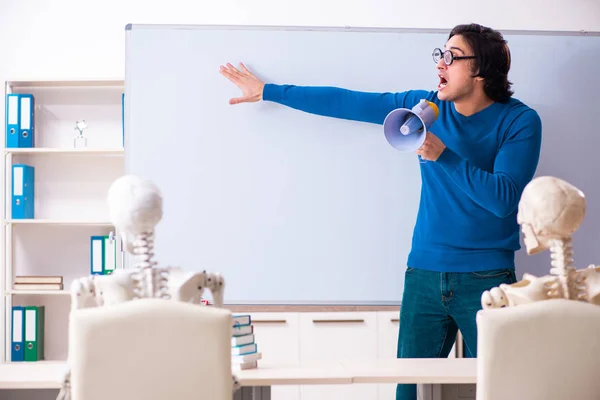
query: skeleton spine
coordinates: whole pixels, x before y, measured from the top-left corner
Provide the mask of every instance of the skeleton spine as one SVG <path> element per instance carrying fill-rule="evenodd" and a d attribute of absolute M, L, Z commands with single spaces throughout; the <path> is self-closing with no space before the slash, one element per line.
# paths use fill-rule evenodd
<path fill-rule="evenodd" d="M 134 281 L 136 286 L 134 290 L 135 294 L 139 297 L 146 297 L 151 296 L 150 292 L 154 286 L 152 270 L 157 263 L 157 262 L 153 260 L 154 254 L 154 234 L 151 230 L 150 232 L 143 232 L 137 235 L 133 244 L 133 253 L 137 255 L 138 261 L 136 265 L 138 272 L 133 274 L 132 278 Z"/>
<path fill-rule="evenodd" d="M 575 269 L 573 258 L 572 238 L 557 239 L 553 240 L 550 247 L 551 257 L 551 264 L 554 268 L 551 271 L 552 274 L 560 276 L 562 281 L 565 298 L 571 299 L 577 296 L 577 290 L 575 287 L 576 284 L 573 279 L 574 277 L 573 273 Z"/>

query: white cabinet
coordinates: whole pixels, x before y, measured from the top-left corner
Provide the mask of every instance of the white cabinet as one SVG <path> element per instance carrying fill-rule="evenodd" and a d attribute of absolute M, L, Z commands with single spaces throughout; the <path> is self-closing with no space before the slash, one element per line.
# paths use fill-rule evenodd
<path fill-rule="evenodd" d="M 258 362 L 282 364 L 294 364 L 299 362 L 300 336 L 299 321 L 300 313 L 288 313 L 258 312 L 251 315 L 258 351 L 262 353 L 262 359 Z M 271 392 L 271 398 L 274 400 L 300 400 L 300 390 L 299 386 L 280 385 L 272 387 Z"/>
<path fill-rule="evenodd" d="M 397 350 L 397 344 L 399 329 L 399 311 L 376 311 L 377 319 L 377 332 L 378 342 L 377 357 L 381 359 L 392 359 L 396 358 Z M 395 399 L 396 384 L 378 384 L 378 400 L 391 400 Z"/>
<path fill-rule="evenodd" d="M 263 356 L 262 363 L 293 364 L 305 362 L 312 363 L 350 360 L 392 359 L 396 358 L 397 343 L 399 330 L 399 311 L 342 311 L 314 312 L 305 310 L 289 312 L 255 312 L 251 313 L 258 346 Z M 277 400 L 362 400 L 366 399 L 383 400 L 391 400 L 395 398 L 395 384 L 354 384 L 352 385 L 310 385 L 290 386 L 284 385 L 272 387 L 272 399 Z M 453 348 L 450 357 L 455 357 Z M 235 313 L 243 313 L 237 309 Z"/>
<path fill-rule="evenodd" d="M 328 312 L 316 313 L 308 312 L 300 314 L 300 361 L 305 362 L 354 360 L 359 359 L 372 359 L 377 357 L 377 350 L 378 337 L 376 312 Z M 302 400 L 317 400 L 326 399 L 330 400 L 375 399 L 377 395 L 377 385 L 366 384 L 356 385 L 302 385 L 300 391 Z"/>

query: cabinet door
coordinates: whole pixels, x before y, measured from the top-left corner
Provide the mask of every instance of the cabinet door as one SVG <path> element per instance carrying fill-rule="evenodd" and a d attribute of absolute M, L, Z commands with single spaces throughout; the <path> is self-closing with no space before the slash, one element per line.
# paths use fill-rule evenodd
<path fill-rule="evenodd" d="M 378 338 L 378 353 L 377 357 L 381 359 L 395 359 L 397 352 L 397 344 L 399 328 L 399 311 L 379 311 L 377 314 Z M 378 385 L 378 400 L 391 400 L 395 399 L 396 384 L 392 383 L 383 383 Z"/>
<path fill-rule="evenodd" d="M 336 361 L 368 359 L 377 358 L 377 321 L 375 312 L 323 312 L 321 313 L 300 313 L 300 335 L 301 339 L 300 362 Z M 377 384 L 352 384 L 350 385 L 304 385 L 300 388 L 301 400 L 354 400 L 375 399 L 377 395 Z"/>
<path fill-rule="evenodd" d="M 261 364 L 297 364 L 299 361 L 299 317 L 298 313 L 282 313 L 263 312 L 259 313 L 251 313 L 251 315 L 258 351 L 262 353 L 262 358 L 259 362 L 259 369 Z M 300 390 L 298 385 L 276 385 L 271 387 L 271 396 L 272 400 L 299 400 L 300 396 Z"/>

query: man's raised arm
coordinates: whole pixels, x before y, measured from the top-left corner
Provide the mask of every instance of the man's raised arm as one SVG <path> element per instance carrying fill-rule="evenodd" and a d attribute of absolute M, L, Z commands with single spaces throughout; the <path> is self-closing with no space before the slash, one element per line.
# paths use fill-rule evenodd
<path fill-rule="evenodd" d="M 323 116 L 373 123 L 382 124 L 388 113 L 397 108 L 411 108 L 418 103 L 420 99 L 426 97 L 428 92 L 419 90 L 396 93 L 382 93 L 355 91 L 342 88 L 327 86 L 306 86 L 266 84 L 254 75 L 241 62 L 239 70 L 229 63 L 220 67 L 220 72 L 242 90 L 243 96 L 230 99 L 229 104 L 237 104 L 245 102 L 254 102 L 262 100 L 275 102 L 302 111 Z"/>

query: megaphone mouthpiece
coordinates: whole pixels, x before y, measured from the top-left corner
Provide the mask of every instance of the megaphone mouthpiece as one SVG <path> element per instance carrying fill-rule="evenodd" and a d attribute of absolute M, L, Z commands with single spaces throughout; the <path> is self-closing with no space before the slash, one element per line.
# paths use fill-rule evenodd
<path fill-rule="evenodd" d="M 409 115 L 409 116 L 404 124 L 400 127 L 400 131 L 403 135 L 407 135 L 421 132 L 423 129 L 423 125 L 420 119 L 415 115 Z"/>

